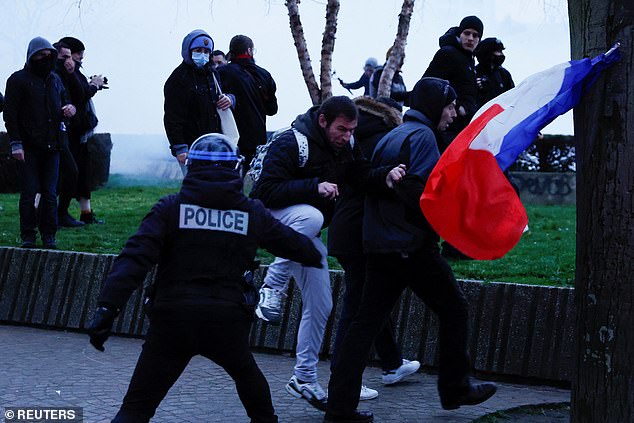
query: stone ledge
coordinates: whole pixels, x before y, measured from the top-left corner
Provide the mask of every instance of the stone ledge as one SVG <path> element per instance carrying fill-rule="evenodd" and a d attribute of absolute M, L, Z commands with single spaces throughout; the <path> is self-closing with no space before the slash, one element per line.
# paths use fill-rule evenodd
<path fill-rule="evenodd" d="M 469 281 L 460 281 L 469 301 L 472 333 L 470 351 L 475 370 L 486 373 L 553 382 L 569 382 L 572 378 L 574 318 L 574 289 L 563 288 Z M 30 250 L 2 247 L 0 251 L 0 322 L 85 330 L 96 306 L 97 297 L 115 256 L 44 250 Z M 393 311 L 397 338 L 404 357 L 419 360 L 425 366 L 437 367 L 437 318 L 411 291 L 406 290 Z M 290 285 L 282 325 L 272 326 L 258 320 L 253 324 L 250 341 L 253 347 L 293 353 L 298 328 L 301 303 L 295 284 Z M 136 290 L 115 323 L 114 333 L 136 336 L 142 336 L 148 328 L 141 307 L 141 290 Z M 340 301 L 343 291 L 343 271 L 330 271 L 333 292 L 333 312 L 329 320 L 321 352 L 322 358 L 328 358 L 334 341 L 334 331 L 341 307 Z M 266 265 L 256 273 L 257 279 L 261 281 Z M 154 272 L 150 272 L 145 281 L 146 285 L 154 278 Z"/>

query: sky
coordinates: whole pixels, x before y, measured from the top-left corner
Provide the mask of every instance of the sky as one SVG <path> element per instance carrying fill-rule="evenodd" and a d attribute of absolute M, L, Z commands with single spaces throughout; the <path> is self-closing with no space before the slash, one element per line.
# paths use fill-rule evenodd
<path fill-rule="evenodd" d="M 94 99 L 99 121 L 98 132 L 163 135 L 163 85 L 168 76 L 181 61 L 180 50 L 183 37 L 193 29 L 203 29 L 211 34 L 216 48 L 227 52 L 230 39 L 237 34 L 247 35 L 255 41 L 255 62 L 268 70 L 277 82 L 279 113 L 267 121 L 268 130 L 275 130 L 289 125 L 294 118 L 308 109 L 311 103 L 300 69 L 288 22 L 287 10 L 282 0 L 0 0 L 4 18 L 0 30 L 0 90 L 4 93 L 7 78 L 24 65 L 28 42 L 36 36 L 42 36 L 53 42 L 64 36 L 75 36 L 86 44 L 84 71 L 85 75 L 102 74 L 108 77 L 110 89 L 98 92 Z M 409 90 L 424 73 L 438 47 L 438 39 L 450 26 L 456 26 L 465 15 L 477 15 L 484 23 L 484 37 L 497 37 L 503 41 L 507 58 L 504 65 L 512 74 L 516 84 L 528 76 L 570 59 L 570 39 L 566 0 L 416 0 L 409 33 L 403 76 Z M 356 81 L 361 74 L 364 61 L 369 57 L 376 57 L 381 64 L 396 35 L 402 0 L 341 0 L 332 69 L 346 82 Z M 321 40 L 325 22 L 325 0 L 303 0 L 300 4 L 300 13 L 314 69 L 318 73 Z M 572 134 L 572 117 L 569 113 L 559 118 L 542 132 L 549 134 Z M 334 95 L 350 95 L 338 83 L 333 82 Z"/>

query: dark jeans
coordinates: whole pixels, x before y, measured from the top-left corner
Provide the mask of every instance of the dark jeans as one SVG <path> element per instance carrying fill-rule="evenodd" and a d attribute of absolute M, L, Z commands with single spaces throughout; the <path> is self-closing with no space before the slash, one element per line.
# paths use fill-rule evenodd
<path fill-rule="evenodd" d="M 272 423 L 278 421 L 272 403 L 268 384 L 249 350 L 248 339 L 251 321 L 220 322 L 211 320 L 199 309 L 184 311 L 175 311 L 169 312 L 156 310 L 152 317 L 145 343 L 120 410 L 112 422 L 117 423 L 148 422 L 164 397 L 179 377 L 194 355 L 201 355 L 213 361 L 224 369 L 235 382 L 238 395 L 252 422 Z"/>
<path fill-rule="evenodd" d="M 68 209 L 71 201 L 75 196 L 77 191 L 78 171 L 78 167 L 74 157 L 70 150 L 69 146 L 65 145 L 60 152 L 60 165 L 58 191 L 59 195 L 58 216 L 61 217 L 68 213 Z"/>
<path fill-rule="evenodd" d="M 439 317 L 439 371 L 438 384 L 440 390 L 444 386 L 461 386 L 467 384 L 470 367 L 470 363 L 467 351 L 468 333 L 468 303 L 451 270 L 445 259 L 440 256 L 437 248 L 431 247 L 427 250 L 410 253 L 408 257 L 404 257 L 399 254 L 368 254 L 367 259 L 367 280 L 359 312 L 354 319 L 342 344 L 338 360 L 330 379 L 327 412 L 332 415 L 348 415 L 356 409 L 359 401 L 359 390 L 370 347 L 374 338 L 382 326 L 405 287 L 409 286 L 416 295 Z"/>
<path fill-rule="evenodd" d="M 338 260 L 345 272 L 344 274 L 345 290 L 343 298 L 343 303 L 338 323 L 331 359 L 331 371 L 335 368 L 339 351 L 344 338 L 354 317 L 357 313 L 360 307 L 366 276 L 366 258 L 362 255 L 356 256 L 341 256 L 337 257 Z M 389 315 L 384 325 L 375 338 L 374 345 L 377 353 L 379 357 L 382 369 L 386 371 L 398 368 L 402 363 L 402 356 L 394 337 L 394 332 L 392 319 Z"/>
<path fill-rule="evenodd" d="M 58 151 L 37 152 L 25 151 L 25 161 L 20 163 L 19 167 L 20 171 L 21 193 L 19 201 L 20 229 L 22 240 L 34 240 L 36 235 L 36 227 L 39 227 L 42 237 L 54 237 L 57 230 L 57 200 L 56 189 L 58 178 L 60 155 Z M 41 194 L 37 213 L 39 217 L 39 224 L 34 203 L 37 192 Z"/>

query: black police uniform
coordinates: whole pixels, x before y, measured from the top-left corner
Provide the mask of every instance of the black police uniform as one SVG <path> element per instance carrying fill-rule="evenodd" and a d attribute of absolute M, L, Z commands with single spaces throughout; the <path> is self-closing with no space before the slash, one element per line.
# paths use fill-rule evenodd
<path fill-rule="evenodd" d="M 199 354 L 217 363 L 234 379 L 239 396 L 252 422 L 277 422 L 271 400 L 268 384 L 248 349 L 248 335 L 257 298 L 255 292 L 245 281 L 243 275 L 252 263 L 258 246 L 264 247 L 273 254 L 309 265 L 319 266 L 320 256 L 310 240 L 275 220 L 259 201 L 246 198 L 242 193 L 243 183 L 237 171 L 223 167 L 200 166 L 190 168 L 179 193 L 162 198 L 144 219 L 136 234 L 131 237 L 115 261 L 99 299 L 99 306 L 113 310 L 122 308 L 131 294 L 142 282 L 153 265 L 158 263 L 154 298 L 148 333 L 128 390 L 120 410 L 113 422 L 147 422 L 193 356 Z"/>

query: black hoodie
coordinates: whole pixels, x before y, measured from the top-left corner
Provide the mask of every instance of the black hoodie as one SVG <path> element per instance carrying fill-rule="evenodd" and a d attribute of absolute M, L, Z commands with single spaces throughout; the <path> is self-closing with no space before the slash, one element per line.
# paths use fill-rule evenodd
<path fill-rule="evenodd" d="M 13 151 L 20 148 L 34 152 L 60 150 L 60 124 L 63 118 L 62 106 L 70 103 L 62 82 L 56 74 L 49 72 L 42 76 L 37 75 L 34 71 L 32 58 L 38 52 L 44 50 L 50 50 L 52 54 L 44 61 L 48 61 L 52 71 L 58 53 L 48 41 L 40 37 L 35 37 L 29 44 L 27 52 L 27 61 L 24 68 L 12 74 L 7 81 L 5 96 L 4 119 Z"/>

